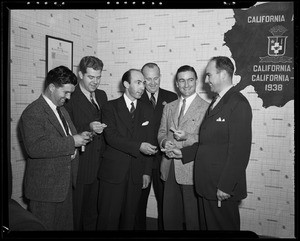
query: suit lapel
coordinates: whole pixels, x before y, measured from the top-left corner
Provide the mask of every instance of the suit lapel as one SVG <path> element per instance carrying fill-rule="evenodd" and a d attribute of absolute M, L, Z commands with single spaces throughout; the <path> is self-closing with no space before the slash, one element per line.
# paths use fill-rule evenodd
<path fill-rule="evenodd" d="M 177 100 L 175 101 L 177 102 L 172 103 L 171 108 L 171 114 L 173 118 L 172 119 L 173 125 L 176 127 L 178 127 L 178 121 L 179 111 L 179 107 L 180 99 L 179 99 Z"/>
<path fill-rule="evenodd" d="M 188 120 L 192 117 L 190 116 L 195 116 L 195 112 L 199 111 L 200 105 L 200 98 L 197 94 L 196 96 L 190 105 L 188 109 L 183 117 L 181 122 L 180 125 L 182 125 Z"/>
<path fill-rule="evenodd" d="M 85 113 L 86 111 L 86 115 L 91 116 L 95 115 L 94 114 L 93 112 L 96 111 L 94 106 L 92 104 L 87 98 L 81 90 L 78 83 L 75 89 L 74 96 L 71 96 L 78 99 L 78 103 L 81 103 L 82 109 Z M 97 99 L 98 105 L 99 103 Z"/>
<path fill-rule="evenodd" d="M 222 108 L 224 105 L 228 100 L 232 94 L 233 93 L 235 92 L 235 87 L 231 87 L 233 88 L 230 88 L 220 100 L 217 104 L 213 109 L 214 110 L 209 111 L 208 117 L 213 116 L 220 112 L 222 109 Z"/>
<path fill-rule="evenodd" d="M 133 133 L 134 135 L 138 134 L 139 129 L 138 126 L 139 128 L 139 123 L 141 123 L 142 115 L 143 114 L 143 110 L 141 106 L 141 104 L 139 100 L 137 100 L 137 106 L 135 111 L 134 124 Z"/>
<path fill-rule="evenodd" d="M 120 117 L 120 118 L 127 128 L 131 131 L 132 131 L 132 120 L 131 116 L 127 107 L 123 96 L 122 95 L 119 99 L 118 104 L 117 102 L 118 113 Z"/>
<path fill-rule="evenodd" d="M 61 125 L 55 114 L 51 108 L 42 96 L 42 94 L 39 99 L 40 99 L 41 103 L 44 108 L 45 111 L 48 116 L 49 121 L 52 123 L 52 124 L 62 136 L 65 136 L 65 133 L 62 126 Z"/>

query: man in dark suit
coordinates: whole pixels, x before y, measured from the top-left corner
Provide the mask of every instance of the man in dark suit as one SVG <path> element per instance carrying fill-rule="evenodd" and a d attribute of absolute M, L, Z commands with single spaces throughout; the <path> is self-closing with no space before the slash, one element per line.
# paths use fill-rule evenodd
<path fill-rule="evenodd" d="M 126 92 L 119 98 L 108 102 L 103 108 L 103 121 L 107 126 L 104 130 L 104 134 L 107 144 L 99 174 L 100 181 L 98 230 L 133 230 L 134 226 L 135 216 L 142 189 L 149 186 L 152 167 L 152 155 L 157 152 L 157 147 L 149 143 L 154 143 L 153 120 L 153 109 L 139 100 L 144 91 L 145 85 L 144 78 L 140 70 L 130 69 L 122 76 L 122 82 Z"/>
<path fill-rule="evenodd" d="M 232 84 L 232 78 L 234 70 L 234 65 L 228 57 L 218 56 L 211 59 L 206 68 L 206 83 L 210 85 L 212 92 L 216 93 L 218 98 L 212 102 L 201 125 L 199 136 L 199 143 L 193 145 L 182 149 L 175 149 L 167 151 L 167 155 L 172 158 L 182 158 L 183 163 L 187 163 L 195 159 L 195 187 L 198 195 L 201 229 L 206 230 L 240 230 L 240 226 L 239 201 L 247 197 L 246 182 L 246 168 L 248 164 L 251 150 L 252 129 L 251 125 L 252 121 L 252 112 L 251 107 L 248 101 Z"/>
<path fill-rule="evenodd" d="M 103 66 L 103 62 L 95 56 L 85 56 L 80 60 L 78 75 L 80 79 L 79 83 L 72 94 L 72 98 L 65 104 L 65 106 L 78 132 L 86 131 L 90 131 L 94 134 L 93 139 L 79 154 L 79 164 L 76 187 L 73 191 L 74 225 L 74 230 L 96 230 L 97 220 L 98 215 L 97 206 L 99 183 L 97 176 L 101 162 L 103 152 L 105 148 L 105 144 L 102 132 L 106 125 L 101 123 L 101 111 L 102 107 L 107 101 L 107 94 L 102 90 L 98 89 L 100 82 Z"/>
<path fill-rule="evenodd" d="M 76 147 L 84 145 L 90 141 L 90 137 L 89 132 L 77 133 L 68 113 L 63 106 L 66 100 L 69 99 L 77 83 L 77 78 L 75 74 L 65 66 L 60 66 L 53 69 L 47 74 L 45 82 L 45 91 L 39 98 L 27 106 L 21 115 L 20 124 L 20 129 L 25 149 L 28 155 L 26 166 L 24 181 L 24 191 L 25 197 L 29 199 L 29 209 L 43 224 L 47 230 L 73 230 L 72 183 L 75 187 L 78 167 L 78 156 Z"/>
<path fill-rule="evenodd" d="M 145 83 L 146 90 L 142 96 L 141 101 L 150 106 L 154 109 L 154 132 L 156 137 L 157 137 L 158 131 L 160 125 L 163 109 L 166 104 L 171 102 L 177 99 L 177 94 L 167 90 L 160 88 L 160 82 L 161 78 L 160 69 L 158 65 L 154 63 L 146 63 L 141 70 L 144 76 L 146 82 Z M 160 177 L 160 165 L 162 157 L 162 153 L 159 149 L 158 152 L 154 155 L 153 160 L 152 180 L 153 188 L 155 195 L 157 203 L 158 221 L 158 230 L 163 230 L 162 212 L 163 200 L 163 183 Z M 151 187 L 151 183 L 147 188 L 142 190 L 141 199 L 140 197 L 138 212 L 137 212 L 135 228 L 137 230 L 146 230 L 146 212 L 148 199 Z M 155 139 L 155 145 L 158 146 L 157 138 Z"/>

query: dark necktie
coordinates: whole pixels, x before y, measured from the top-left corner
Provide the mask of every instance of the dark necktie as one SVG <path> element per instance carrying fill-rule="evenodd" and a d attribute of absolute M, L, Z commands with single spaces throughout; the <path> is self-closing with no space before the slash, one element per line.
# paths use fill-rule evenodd
<path fill-rule="evenodd" d="M 56 108 L 62 122 L 64 127 L 67 134 L 68 136 L 69 134 L 69 129 L 66 121 L 60 109 L 61 108 L 57 106 Z"/>
<path fill-rule="evenodd" d="M 151 93 L 150 102 L 152 103 L 153 107 L 154 109 L 156 105 L 156 100 L 154 94 L 155 93 Z"/>
<path fill-rule="evenodd" d="M 214 104 L 218 98 L 220 96 L 218 94 L 214 96 L 210 104 L 208 109 L 208 113 L 214 108 Z"/>
<path fill-rule="evenodd" d="M 90 93 L 90 98 L 91 102 L 96 109 L 99 110 L 99 108 L 97 104 L 95 102 L 93 98 L 92 93 Z"/>
<path fill-rule="evenodd" d="M 178 119 L 178 126 L 181 120 L 184 115 L 184 112 L 186 103 L 186 99 L 184 97 L 183 102 L 180 112 Z"/>
<path fill-rule="evenodd" d="M 131 102 L 131 106 L 130 113 L 132 118 L 134 118 L 134 113 L 135 109 L 134 104 L 135 103 Z"/>

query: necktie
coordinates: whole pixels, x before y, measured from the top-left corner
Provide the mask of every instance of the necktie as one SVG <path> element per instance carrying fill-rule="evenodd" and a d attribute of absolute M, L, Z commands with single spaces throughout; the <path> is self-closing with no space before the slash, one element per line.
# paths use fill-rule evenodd
<path fill-rule="evenodd" d="M 150 103 L 151 102 L 153 106 L 153 108 L 155 108 L 156 104 L 156 100 L 154 94 L 155 93 L 151 93 Z"/>
<path fill-rule="evenodd" d="M 69 134 L 69 129 L 66 121 L 60 109 L 61 108 L 57 106 L 56 108 L 62 122 L 64 127 L 67 134 L 68 136 Z"/>
<path fill-rule="evenodd" d="M 99 110 L 99 108 L 97 104 L 95 102 L 93 98 L 92 93 L 90 93 L 90 98 L 91 102 L 96 109 Z"/>
<path fill-rule="evenodd" d="M 210 104 L 209 109 L 209 113 L 212 109 L 213 111 L 214 106 L 215 107 L 217 99 L 219 99 L 219 95 L 217 94 L 218 95 L 214 96 Z"/>
<path fill-rule="evenodd" d="M 184 97 L 183 102 L 180 112 L 178 119 L 178 126 L 181 120 L 184 115 L 184 112 L 186 103 L 186 99 Z"/>
<path fill-rule="evenodd" d="M 132 118 L 134 118 L 134 113 L 135 109 L 134 104 L 135 103 L 131 102 L 131 106 L 130 113 Z"/>

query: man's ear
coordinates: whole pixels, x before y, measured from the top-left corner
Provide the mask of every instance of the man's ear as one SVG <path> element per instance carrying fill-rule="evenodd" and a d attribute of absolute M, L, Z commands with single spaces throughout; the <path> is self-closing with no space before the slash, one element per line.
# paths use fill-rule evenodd
<path fill-rule="evenodd" d="M 224 70 L 221 70 L 220 73 L 221 80 L 223 80 L 227 79 L 227 77 L 228 73 Z"/>
<path fill-rule="evenodd" d="M 52 83 L 49 84 L 49 89 L 51 93 L 53 93 L 56 87 L 54 87 L 56 86 Z"/>
<path fill-rule="evenodd" d="M 123 84 L 126 89 L 128 89 L 130 84 L 126 81 L 124 81 Z"/>
<path fill-rule="evenodd" d="M 83 74 L 80 70 L 78 73 L 78 74 L 81 80 L 82 78 L 83 80 Z"/>

